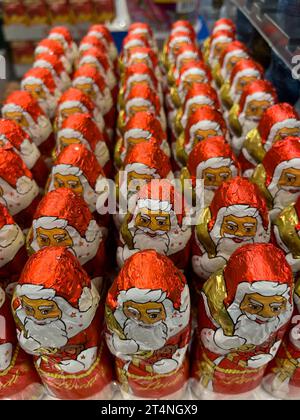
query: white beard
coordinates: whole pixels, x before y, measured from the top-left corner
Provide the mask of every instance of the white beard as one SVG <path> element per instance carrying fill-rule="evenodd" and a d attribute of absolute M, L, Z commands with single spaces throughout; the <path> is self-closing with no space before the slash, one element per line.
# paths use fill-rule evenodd
<path fill-rule="evenodd" d="M 5 266 L 8 262 L 12 261 L 15 256 L 19 250 L 25 243 L 24 236 L 20 228 L 16 225 L 5 225 L 0 231 L 0 267 Z"/>
<path fill-rule="evenodd" d="M 280 188 L 275 194 L 273 203 L 273 207 L 282 209 L 294 202 L 296 202 L 297 199 L 300 195 L 300 190 L 294 193 L 284 190 L 286 189 Z"/>
<path fill-rule="evenodd" d="M 65 324 L 59 319 L 49 322 L 43 325 L 36 324 L 34 320 L 28 317 L 24 321 L 24 327 L 27 334 L 27 338 L 32 338 L 39 343 L 40 343 L 40 347 L 48 348 L 60 348 L 67 344 L 68 339 Z"/>
<path fill-rule="evenodd" d="M 139 323 L 134 320 L 128 318 L 125 322 L 124 327 L 124 333 L 127 339 L 131 339 L 135 341 L 139 346 L 141 350 L 156 350 L 161 348 L 165 345 L 167 338 L 167 325 L 161 321 L 159 323 L 151 325 L 151 326 L 144 324 Z"/>
<path fill-rule="evenodd" d="M 234 242 L 233 240 L 228 237 L 223 237 L 218 241 L 217 246 L 217 255 L 220 255 L 227 259 L 228 261 L 229 257 L 233 254 L 233 252 L 242 246 L 247 244 L 251 244 L 254 243 L 254 238 L 247 239 L 244 237 L 242 242 L 238 243 Z"/>
<path fill-rule="evenodd" d="M 11 215 L 13 216 L 17 214 L 28 207 L 36 196 L 39 194 L 39 189 L 37 185 L 34 180 L 28 180 L 31 184 L 31 188 L 24 194 L 18 193 L 16 189 L 12 188 L 2 177 L 0 180 L 0 184 L 4 192 L 3 196 L 0 198 L 0 202 L 5 205 L 8 209 Z"/>
<path fill-rule="evenodd" d="M 27 127 L 23 127 L 24 129 L 30 136 L 36 145 L 39 146 L 45 141 L 47 140 L 52 131 L 52 127 L 49 120 L 45 117 L 41 117 L 43 118 L 39 118 L 38 123 L 31 123 L 27 129 Z"/>
<path fill-rule="evenodd" d="M 135 232 L 133 240 L 134 244 L 134 248 L 142 250 L 149 249 L 153 249 L 157 251 L 158 253 L 167 255 L 169 250 L 170 240 L 168 234 L 160 234 L 153 237 L 148 236 L 147 234 L 140 229 L 139 229 Z"/>
<path fill-rule="evenodd" d="M 210 206 L 212 200 L 215 194 L 216 189 L 212 189 L 204 188 L 204 207 L 206 207 Z"/>
<path fill-rule="evenodd" d="M 259 324 L 253 320 L 249 319 L 246 315 L 241 315 L 238 319 L 235 328 L 234 334 L 240 337 L 245 339 L 247 344 L 260 345 L 264 344 L 268 340 L 271 335 L 279 329 L 280 325 L 280 321 L 279 317 L 275 317 L 269 322 L 263 324 Z M 264 318 L 258 317 L 259 320 Z"/>
<path fill-rule="evenodd" d="M 259 122 L 259 119 L 254 119 L 246 118 L 242 113 L 239 118 L 239 121 L 242 127 L 243 131 L 243 137 L 247 135 L 252 129 L 256 128 Z"/>
<path fill-rule="evenodd" d="M 39 99 L 38 102 L 40 106 L 47 116 L 51 119 L 54 117 L 56 108 L 57 106 L 57 98 L 53 95 L 49 95 L 48 94 L 47 99 Z"/>

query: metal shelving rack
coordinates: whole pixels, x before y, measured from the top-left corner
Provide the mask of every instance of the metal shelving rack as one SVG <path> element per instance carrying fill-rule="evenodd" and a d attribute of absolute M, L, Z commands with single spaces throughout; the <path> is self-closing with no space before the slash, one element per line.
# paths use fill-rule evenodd
<path fill-rule="evenodd" d="M 292 69 L 296 63 L 292 61 L 294 57 L 298 55 L 300 58 L 300 18 L 298 18 L 298 25 L 292 16 L 288 17 L 276 11 L 275 2 L 271 1 L 231 0 L 231 1 L 245 16 L 267 42 L 270 47 L 287 66 L 288 68 Z"/>

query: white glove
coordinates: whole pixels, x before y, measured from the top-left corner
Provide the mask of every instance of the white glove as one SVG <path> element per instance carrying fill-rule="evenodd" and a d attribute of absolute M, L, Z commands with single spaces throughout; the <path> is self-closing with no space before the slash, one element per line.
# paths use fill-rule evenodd
<path fill-rule="evenodd" d="M 170 372 L 176 369 L 178 366 L 177 362 L 173 359 L 162 359 L 153 364 L 152 367 L 154 372 L 160 374 L 165 374 Z"/>
<path fill-rule="evenodd" d="M 139 347 L 135 341 L 130 339 L 131 340 L 125 339 L 121 339 L 117 334 L 113 334 L 112 340 L 112 344 L 114 351 L 114 353 L 116 356 L 124 354 L 134 354 L 138 352 Z"/>
<path fill-rule="evenodd" d="M 205 253 L 201 256 L 196 256 L 195 254 L 192 258 L 192 263 L 194 272 L 200 277 L 206 279 L 213 273 L 223 267 L 226 263 L 226 261 L 224 257 L 218 256 L 213 258 L 209 258 L 207 253 Z"/>
<path fill-rule="evenodd" d="M 254 356 L 253 356 L 249 359 L 247 363 L 248 367 L 253 368 L 259 368 L 269 363 L 273 358 L 274 357 L 270 354 L 259 354 Z"/>

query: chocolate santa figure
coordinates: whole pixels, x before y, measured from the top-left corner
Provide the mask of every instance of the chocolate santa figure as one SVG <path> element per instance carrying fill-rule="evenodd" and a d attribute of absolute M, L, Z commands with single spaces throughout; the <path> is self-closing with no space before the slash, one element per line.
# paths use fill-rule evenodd
<path fill-rule="evenodd" d="M 58 41 L 62 46 L 64 50 L 66 56 L 71 63 L 74 63 L 78 55 L 78 49 L 76 43 L 74 42 L 71 34 L 67 27 L 63 26 L 58 26 L 51 29 L 48 36 L 48 39 Z"/>
<path fill-rule="evenodd" d="M 219 89 L 224 83 L 229 81 L 229 78 L 232 70 L 236 63 L 242 59 L 249 59 L 249 54 L 245 44 L 239 41 L 234 41 L 226 46 L 223 51 L 217 63 L 212 71 L 215 83 Z"/>
<path fill-rule="evenodd" d="M 14 152 L 12 146 L 8 146 L 0 148 L 0 203 L 8 208 L 9 213 L 13 216 L 17 224 L 23 229 L 30 227 L 32 221 L 33 215 L 40 200 L 39 188 L 30 171 L 26 166 L 20 156 Z"/>
<path fill-rule="evenodd" d="M 54 117 L 58 99 L 59 99 L 61 93 L 58 89 L 53 77 L 51 71 L 45 68 L 39 68 L 35 67 L 37 68 L 33 68 L 26 73 L 23 78 L 21 84 L 22 89 L 28 92 L 36 99 L 43 110 L 50 119 Z"/>
<path fill-rule="evenodd" d="M 15 291 L 12 302 L 12 308 L 17 328 L 17 334 L 20 346 L 28 353 L 34 355 L 35 365 L 40 376 L 49 393 L 56 398 L 67 399 L 80 399 L 106 396 L 111 397 L 105 388 L 110 383 L 112 374 L 104 345 L 101 338 L 102 322 L 99 310 L 99 295 L 94 285 L 78 261 L 65 247 L 50 247 L 41 250 L 29 258 Z"/>
<path fill-rule="evenodd" d="M 206 105 L 195 111 L 187 120 L 186 125 L 184 130 L 178 138 L 176 144 L 176 152 L 177 158 L 181 165 L 186 165 L 188 157 L 193 148 L 198 143 L 208 138 L 218 136 L 224 136 L 227 140 L 228 136 L 228 133 L 226 125 L 221 113 L 212 107 Z"/>
<path fill-rule="evenodd" d="M 65 70 L 69 76 L 71 75 L 72 71 L 72 64 L 69 60 L 65 54 L 64 48 L 62 46 L 59 41 L 52 39 L 46 38 L 39 42 L 36 47 L 34 52 L 34 56 L 36 57 L 41 54 L 50 54 L 54 55 L 58 57 L 62 63 Z"/>
<path fill-rule="evenodd" d="M 181 177 L 182 181 L 186 180 L 190 180 L 194 193 L 197 194 L 196 189 L 196 184 L 197 180 L 203 180 L 204 188 L 204 206 L 206 207 L 210 205 L 216 191 L 222 184 L 223 182 L 240 175 L 240 166 L 238 161 L 224 137 L 219 136 L 206 139 L 197 144 L 192 150 L 188 158 L 187 166 L 181 169 Z"/>
<path fill-rule="evenodd" d="M 256 165 L 262 161 L 266 153 L 272 146 L 276 142 L 289 136 L 300 137 L 300 119 L 298 114 L 294 108 L 290 104 L 284 103 L 279 103 L 268 108 L 263 114 L 258 127 L 249 132 L 245 139 L 240 157 L 239 157 L 245 176 L 251 176 Z"/>
<path fill-rule="evenodd" d="M 97 220 L 98 214 L 95 209 L 101 210 L 106 202 L 109 193 L 107 181 L 105 175 L 94 154 L 84 144 L 72 144 L 63 149 L 58 156 L 52 168 L 48 183 L 48 191 L 63 187 L 71 189 L 73 192 L 82 196 Z"/>
<path fill-rule="evenodd" d="M 63 64 L 59 57 L 53 54 L 43 53 L 36 56 L 34 62 L 33 67 L 45 68 L 50 70 L 58 89 L 62 92 L 69 88 L 71 84 L 71 80 L 68 74 L 64 68 Z"/>
<path fill-rule="evenodd" d="M 44 189 L 48 174 L 48 169 L 45 162 L 41 156 L 40 152 L 36 145 L 32 141 L 28 134 L 13 120 L 0 119 L 0 147 L 4 147 L 7 145 L 12 146 L 14 152 L 20 156 L 28 169 L 30 169 L 34 178 L 40 187 Z"/>
<path fill-rule="evenodd" d="M 258 80 L 250 83 L 245 87 L 241 96 L 239 103 L 234 104 L 229 113 L 229 123 L 232 133 L 234 134 L 232 138 L 232 145 L 236 154 L 238 155 L 243 145 L 245 139 L 249 132 L 257 127 L 265 111 L 269 108 L 277 103 L 277 94 L 275 88 L 269 81 L 262 80 Z"/>
<path fill-rule="evenodd" d="M 84 268 L 92 278 L 102 276 L 106 269 L 105 258 L 104 231 L 96 222 L 83 198 L 68 188 L 59 188 L 49 192 L 43 197 L 34 215 L 32 226 L 27 237 L 27 242 L 28 252 L 32 254 L 43 248 L 51 246 L 58 246 L 65 247 L 77 257 Z"/>
<path fill-rule="evenodd" d="M 300 327 L 299 323 L 300 305 L 300 282 L 298 278 L 295 285 L 294 298 L 294 311 L 288 332 L 285 336 L 276 356 L 268 366 L 263 381 L 263 388 L 277 398 L 286 399 L 299 399 L 300 391 L 299 369 L 300 355 L 300 344 L 299 339 Z"/>
<path fill-rule="evenodd" d="M 211 33 L 211 37 L 210 35 L 204 42 L 203 45 L 203 53 L 208 56 L 208 52 L 210 47 L 212 35 L 213 35 L 220 31 L 225 31 L 230 32 L 234 37 L 236 34 L 236 26 L 234 22 L 230 19 L 225 18 L 221 18 L 214 23 Z"/>
<path fill-rule="evenodd" d="M 108 52 L 102 40 L 97 37 L 92 35 L 89 32 L 87 35 L 82 38 L 80 42 L 78 52 L 79 50 L 79 60 L 80 60 L 84 52 L 90 49 L 91 48 L 95 48 L 101 51 L 104 51 L 107 56 L 108 56 Z"/>
<path fill-rule="evenodd" d="M 153 71 L 159 81 L 163 82 L 161 79 L 161 71 L 159 65 L 158 58 L 154 51 L 151 48 L 147 47 L 134 47 L 134 48 L 130 50 L 130 54 L 128 56 L 128 61 L 127 59 L 126 67 L 122 66 L 121 66 L 120 70 L 122 74 L 126 68 L 131 65 L 141 63 L 145 64 Z"/>
<path fill-rule="evenodd" d="M 225 48 L 232 43 L 235 39 L 235 35 L 232 31 L 228 30 L 219 30 L 211 35 L 210 40 L 209 48 L 204 54 L 204 58 L 211 68 L 212 70 L 218 63 L 221 55 Z"/>
<path fill-rule="evenodd" d="M 37 146 L 43 156 L 49 157 L 55 145 L 55 140 L 51 123 L 49 119 L 32 95 L 28 92 L 24 91 L 15 91 L 7 97 L 2 108 L 2 114 L 3 118 L 13 120 L 30 136 L 32 140 Z"/>
<path fill-rule="evenodd" d="M 98 128 L 91 116 L 87 114 L 73 114 L 63 121 L 61 129 L 57 133 L 57 142 L 56 153 L 57 155 L 67 146 L 71 144 L 84 144 L 88 149 L 94 153 L 98 161 L 105 173 L 109 176 L 111 172 L 112 164 L 108 147 L 103 134 Z"/>
<path fill-rule="evenodd" d="M 72 87 L 65 91 L 59 99 L 58 103 L 54 125 L 56 130 L 60 130 L 65 119 L 74 114 L 80 113 L 89 114 L 93 119 L 96 123 L 100 131 L 102 131 L 104 136 L 107 137 L 105 129 L 105 123 L 103 117 L 101 113 L 89 96 L 82 92 L 81 90 Z"/>
<path fill-rule="evenodd" d="M 186 353 L 190 335 L 190 303 L 189 290 L 184 276 L 167 257 L 160 255 L 152 250 L 145 250 L 138 253 L 131 257 L 126 263 L 110 289 L 106 301 L 106 339 L 110 350 L 116 357 L 117 376 L 120 383 L 123 395 L 140 398 L 163 398 L 167 396 L 179 397 L 183 393 L 188 374 Z"/>
<path fill-rule="evenodd" d="M 108 53 L 109 56 L 113 63 L 117 58 L 118 56 L 118 51 L 113 39 L 113 38 L 110 32 L 105 25 L 97 24 L 91 26 L 88 32 L 89 35 L 94 36 L 101 40 L 104 44 Z"/>
<path fill-rule="evenodd" d="M 35 370 L 32 360 L 18 345 L 15 329 L 15 325 L 11 311 L 9 298 L 6 295 L 2 287 L 0 285 L 0 400 L 23 400 L 38 399 L 42 397 L 43 393 L 42 385 L 40 384 L 40 380 Z"/>
<path fill-rule="evenodd" d="M 227 117 L 230 110 L 234 103 L 238 103 L 241 97 L 244 88 L 251 82 L 257 80 L 261 80 L 264 74 L 263 69 L 260 64 L 251 59 L 242 59 L 236 63 L 231 71 L 230 76 L 228 81 L 223 84 L 220 93 L 223 105 L 229 111 L 224 115 Z"/>
<path fill-rule="evenodd" d="M 150 49 L 150 45 L 147 39 L 147 37 L 145 37 L 141 34 L 130 34 L 130 33 L 123 39 L 122 46 L 122 51 L 120 56 L 119 57 L 120 66 L 121 68 L 125 66 L 127 66 L 127 61 L 130 55 L 131 51 L 132 50 L 137 47 L 149 47 Z"/>
<path fill-rule="evenodd" d="M 300 226 L 299 222 L 300 216 L 300 197 L 298 197 L 296 201 L 294 199 L 292 204 L 284 208 L 274 220 L 274 224 L 273 227 L 277 246 L 281 248 L 285 252 L 287 261 L 291 267 L 295 277 L 300 270 L 300 251 L 299 230 Z"/>
<path fill-rule="evenodd" d="M 167 140 L 167 136 L 165 132 L 162 128 L 161 124 L 157 117 L 152 113 L 148 111 L 142 111 L 136 113 L 129 119 L 124 128 L 121 136 L 117 141 L 116 146 L 115 144 L 114 158 L 116 166 L 121 167 L 123 164 L 127 153 L 131 150 L 134 145 L 151 140 L 154 137 L 159 144 L 162 151 L 168 156 L 170 156 L 170 148 Z"/>
<path fill-rule="evenodd" d="M 195 231 L 194 243 L 192 261 L 194 271 L 200 278 L 205 280 L 212 274 L 224 266 L 233 252 L 238 248 L 244 245 L 260 242 L 267 243 L 270 239 L 270 225 L 269 216 L 266 203 L 257 186 L 253 184 L 245 178 L 237 177 L 223 183 L 216 192 L 209 207 L 208 207 L 201 212 Z"/>
<path fill-rule="evenodd" d="M 17 281 L 27 259 L 27 254 L 25 246 L 25 239 L 21 228 L 17 225 L 5 206 L 0 203 L 0 284 L 5 290 L 10 283 Z M 10 288 L 6 290 L 9 292 Z"/>
<path fill-rule="evenodd" d="M 165 67 L 168 70 L 171 66 L 175 64 L 175 57 L 176 53 L 179 49 L 185 45 L 193 45 L 194 43 L 194 36 L 191 36 L 191 34 L 183 31 L 179 31 L 172 34 L 173 33 L 171 33 L 165 44 L 163 49 L 162 60 Z"/>
<path fill-rule="evenodd" d="M 187 222 L 187 210 L 183 197 L 167 179 L 160 180 L 152 180 L 141 187 L 135 199 L 135 206 L 129 211 L 122 224 L 120 231 L 120 244 L 117 249 L 117 262 L 121 268 L 125 260 L 138 251 L 148 249 L 153 249 L 163 255 L 167 255 L 180 268 L 185 268 L 188 263 L 190 250 L 191 227 Z"/>
<path fill-rule="evenodd" d="M 167 76 L 167 80 L 170 85 L 174 85 L 176 81 L 179 77 L 180 72 L 182 67 L 190 62 L 195 61 L 202 61 L 202 54 L 200 50 L 197 45 L 191 44 L 185 44 L 178 49 L 174 55 L 175 60 L 174 64 L 170 66 Z"/>
<path fill-rule="evenodd" d="M 101 112 L 105 121 L 107 131 L 111 137 L 113 131 L 115 122 L 114 119 L 115 112 L 113 100 L 110 90 L 108 86 L 98 70 L 96 68 L 89 65 L 83 65 L 76 71 L 73 77 L 72 85 L 73 87 L 83 91 L 83 93 L 87 94 L 95 103 L 98 108 Z"/>
<path fill-rule="evenodd" d="M 272 147 L 266 154 L 262 162 L 262 164 L 258 165 L 253 175 L 252 179 L 259 187 L 266 199 L 270 210 L 270 216 L 273 222 L 283 208 L 296 201 L 300 194 L 300 137 L 288 137 L 277 142 Z"/>
<path fill-rule="evenodd" d="M 146 183 L 154 179 L 167 179 L 171 180 L 174 178 L 169 157 L 162 151 L 159 142 L 153 137 L 146 142 L 141 142 L 132 146 L 128 152 L 124 161 L 123 170 L 116 175 L 116 182 L 118 190 L 118 203 L 121 207 L 127 202 L 129 211 L 135 204 L 136 196 L 140 188 Z M 124 213 L 118 212 L 114 215 L 115 226 L 119 229 L 126 215 L 127 208 L 122 212 Z"/>
<path fill-rule="evenodd" d="M 150 45 L 153 50 L 156 54 L 158 52 L 158 48 L 157 43 L 155 39 L 154 34 L 149 24 L 142 22 L 137 22 L 130 24 L 130 25 L 128 29 L 128 33 L 135 35 L 141 35 L 146 38 Z"/>
<path fill-rule="evenodd" d="M 282 252 L 271 244 L 251 244 L 239 248 L 230 258 L 225 268 L 212 275 L 203 286 L 198 314 L 198 340 L 192 375 L 195 379 L 194 393 L 205 396 L 205 391 L 217 393 L 212 397 L 219 398 L 218 394 L 234 395 L 248 393 L 260 385 L 267 365 L 275 356 L 288 326 L 293 310 L 293 278 L 291 270 Z"/>

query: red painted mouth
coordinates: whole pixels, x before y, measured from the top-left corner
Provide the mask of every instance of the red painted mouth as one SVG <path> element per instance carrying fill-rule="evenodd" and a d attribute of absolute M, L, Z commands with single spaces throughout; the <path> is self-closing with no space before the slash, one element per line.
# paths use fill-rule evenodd
<path fill-rule="evenodd" d="M 244 241 L 242 239 L 236 238 L 232 238 L 232 240 L 236 243 L 241 243 Z"/>
<path fill-rule="evenodd" d="M 269 321 L 264 321 L 257 319 L 256 318 L 255 322 L 261 325 L 262 324 L 264 324 L 268 322 Z"/>

